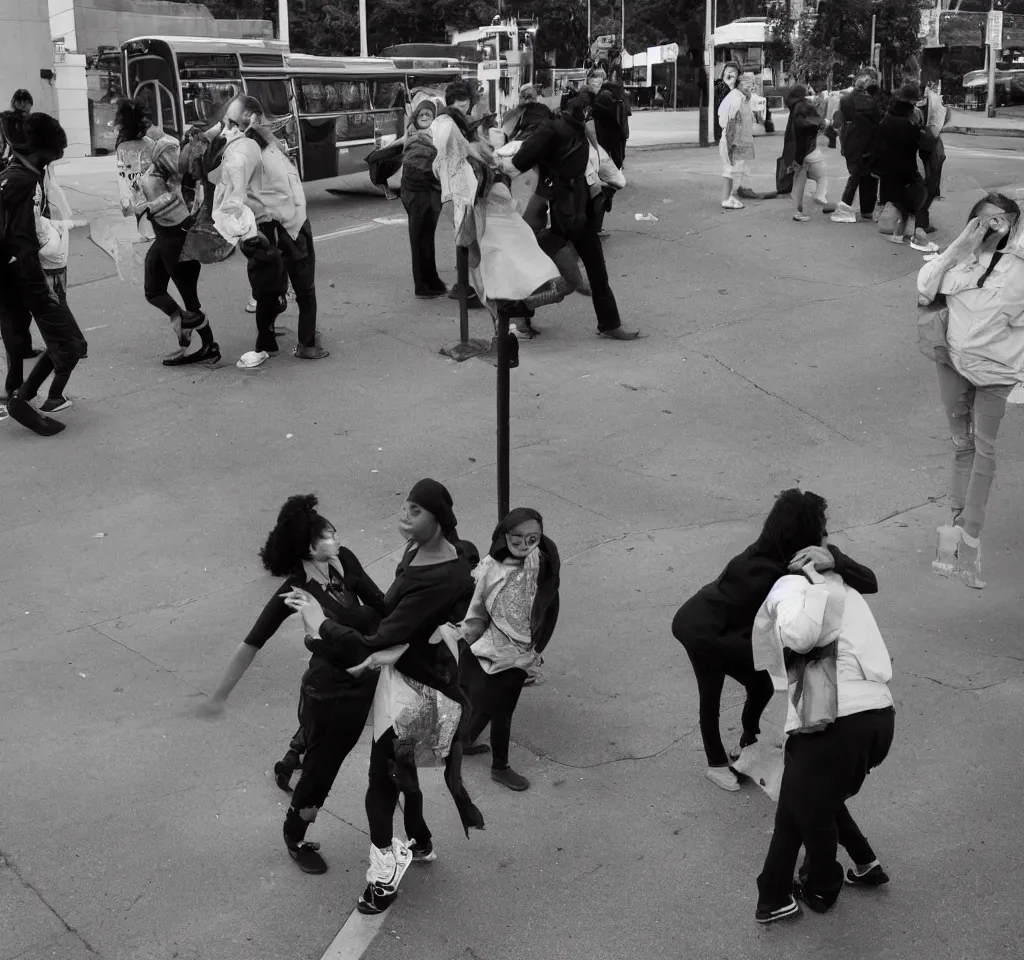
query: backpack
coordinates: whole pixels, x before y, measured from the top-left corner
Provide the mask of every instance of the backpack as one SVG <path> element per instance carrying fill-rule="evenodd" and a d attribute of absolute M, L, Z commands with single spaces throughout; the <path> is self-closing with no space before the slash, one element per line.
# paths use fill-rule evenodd
<path fill-rule="evenodd" d="M 585 173 L 586 163 L 589 159 L 589 142 L 586 137 L 577 135 L 573 129 L 574 136 L 571 143 L 549 167 L 547 183 L 551 194 L 549 201 L 552 231 L 562 237 L 570 237 L 580 234 L 586 225 L 589 194 Z M 586 159 L 580 173 L 573 174 L 570 165 L 581 151 Z M 572 130 L 567 119 L 564 125 Z"/>

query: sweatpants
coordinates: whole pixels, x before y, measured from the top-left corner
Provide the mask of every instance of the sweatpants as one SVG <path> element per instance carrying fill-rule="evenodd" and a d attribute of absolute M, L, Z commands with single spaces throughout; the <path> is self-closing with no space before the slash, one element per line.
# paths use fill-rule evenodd
<path fill-rule="evenodd" d="M 401 199 L 408 216 L 408 227 L 414 285 L 416 294 L 426 294 L 440 290 L 442 285 L 437 269 L 435 241 L 436 230 L 442 207 L 440 190 L 413 190 L 402 188 Z"/>
<path fill-rule="evenodd" d="M 402 766 L 414 779 L 398 784 L 395 750 L 398 740 L 392 727 L 372 745 L 369 764 L 368 783 L 365 804 L 372 843 L 380 849 L 390 847 L 393 839 L 393 820 L 400 792 L 403 796 L 404 824 L 407 839 L 416 840 L 421 847 L 431 839 L 432 835 L 423 818 L 423 795 L 419 788 L 415 767 L 407 764 Z"/>
<path fill-rule="evenodd" d="M 865 865 L 876 859 L 874 851 L 851 816 L 845 802 L 857 794 L 869 772 L 885 760 L 893 741 L 895 711 L 886 707 L 839 718 L 821 732 L 788 736 L 785 751 L 785 762 L 772 839 L 758 882 L 759 905 L 773 910 L 788 903 L 792 895 L 794 874 L 801 845 L 805 850 L 805 861 L 800 871 L 805 895 L 821 911 L 833 906 L 844 884 L 844 868 L 835 858 L 840 844 L 856 864 Z"/>
<path fill-rule="evenodd" d="M 470 702 L 471 710 L 467 741 L 472 743 L 479 737 L 489 722 L 491 727 L 490 739 L 492 755 L 492 766 L 495 770 L 508 768 L 511 721 L 527 676 L 527 671 L 515 668 L 492 674 L 486 673 L 475 657 L 462 657 L 460 668 L 466 665 L 469 669 L 460 669 L 460 680 Z"/>
<path fill-rule="evenodd" d="M 332 787 L 342 764 L 358 741 L 367 720 L 372 700 L 341 697 L 318 699 L 302 694 L 299 705 L 299 719 L 306 748 L 301 775 L 295 787 L 284 825 L 285 838 L 297 842 L 303 839 L 310 823 L 314 822 Z"/>

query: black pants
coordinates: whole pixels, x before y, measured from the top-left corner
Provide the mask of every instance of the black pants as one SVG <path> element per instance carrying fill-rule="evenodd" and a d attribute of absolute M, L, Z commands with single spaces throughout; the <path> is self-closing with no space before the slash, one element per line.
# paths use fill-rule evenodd
<path fill-rule="evenodd" d="M 460 665 L 467 664 L 469 669 L 460 669 L 460 679 L 471 704 L 471 712 L 468 733 L 468 742 L 475 742 L 489 722 L 491 727 L 492 768 L 503 769 L 508 767 L 508 761 L 512 717 L 528 674 L 522 669 L 512 669 L 493 674 L 485 672 L 475 657 L 468 656 L 462 658 Z"/>
<path fill-rule="evenodd" d="M 424 294 L 439 290 L 442 285 L 436 266 L 435 235 L 442 207 L 440 191 L 431 190 L 413 190 L 402 188 L 401 198 L 408 215 L 408 226 L 415 293 Z"/>
<path fill-rule="evenodd" d="M 324 804 L 343 762 L 358 741 L 365 725 L 372 701 L 368 699 L 334 698 L 317 700 L 302 694 L 299 705 L 299 719 L 306 748 L 301 776 L 294 789 L 291 805 L 286 815 L 284 833 L 289 840 L 300 841 L 304 838 L 308 825 L 315 820 L 319 810 Z"/>
<path fill-rule="evenodd" d="M 927 201 L 927 190 L 924 179 L 918 176 L 908 183 L 884 178 L 880 181 L 880 195 L 883 203 L 891 203 L 897 208 L 905 220 L 913 216 L 920 227 L 918 218 Z"/>
<path fill-rule="evenodd" d="M 801 873 L 806 894 L 827 910 L 836 901 L 843 885 L 844 873 L 836 858 L 838 844 L 844 847 L 855 864 L 865 865 L 875 860 L 875 853 L 846 808 L 846 801 L 858 793 L 869 771 L 881 764 L 889 752 L 894 734 L 894 710 L 888 707 L 839 718 L 820 733 L 791 735 L 786 742 L 784 770 L 772 839 L 758 883 L 760 905 L 775 909 L 789 902 L 794 874 L 801 845 L 807 851 Z"/>
<path fill-rule="evenodd" d="M 727 766 L 729 759 L 722 742 L 719 722 L 721 701 L 725 677 L 731 677 L 746 689 L 746 698 L 741 716 L 743 743 L 753 743 L 760 732 L 759 721 L 774 693 L 774 687 L 768 672 L 754 670 L 751 642 L 749 638 L 737 633 L 717 638 L 694 638 L 686 636 L 682 629 L 677 634 L 675 623 L 672 630 L 685 648 L 693 667 L 698 686 L 700 730 L 709 766 Z"/>
<path fill-rule="evenodd" d="M 400 789 L 395 773 L 395 749 L 397 742 L 393 729 L 389 729 L 372 746 L 369 765 L 369 780 L 365 803 L 370 832 L 371 842 L 379 848 L 386 848 L 391 845 L 393 837 L 393 819 L 400 791 L 404 799 L 404 825 L 407 839 L 417 841 L 422 844 L 431 839 L 432 835 L 423 818 L 423 796 L 417 783 L 403 783 Z M 415 777 L 415 767 L 412 772 Z"/>
<path fill-rule="evenodd" d="M 925 183 L 926 193 L 925 202 L 918 212 L 917 217 L 917 226 L 927 229 L 930 225 L 930 207 L 941 191 L 941 179 L 942 171 L 946 158 L 943 142 L 940 137 L 932 151 L 920 153 L 925 169 Z"/>
<path fill-rule="evenodd" d="M 579 232 L 568 238 L 549 230 L 542 233 L 538 238 L 539 245 L 550 258 L 569 242 L 573 244 L 585 268 L 591 288 L 593 304 L 597 319 L 598 330 L 603 332 L 621 327 L 621 321 L 614 295 L 611 289 L 601 241 L 598 235 L 600 227 L 599 215 L 603 206 L 592 201 L 585 227 Z"/>
<path fill-rule="evenodd" d="M 859 191 L 860 199 L 860 211 L 863 218 L 870 218 L 873 214 L 877 197 L 878 184 L 876 177 L 871 176 L 868 162 L 847 160 L 849 177 L 841 198 L 843 203 L 851 206 L 855 196 Z"/>
<path fill-rule="evenodd" d="M 201 306 L 198 294 L 198 283 L 202 265 L 197 261 L 180 261 L 181 253 L 187 237 L 187 230 L 190 220 L 180 225 L 168 226 L 152 223 L 155 238 L 146 255 L 144 269 L 144 290 L 147 301 L 170 318 L 182 312 L 182 308 L 168 292 L 169 282 L 173 281 L 183 301 L 184 310 L 192 313 L 201 312 Z"/>
<path fill-rule="evenodd" d="M 293 240 L 279 223 L 273 222 L 258 225 L 260 230 L 280 255 L 279 263 L 271 263 L 251 256 L 248 263 L 248 274 L 253 296 L 256 301 L 257 351 L 275 352 L 278 348 L 273 324 L 280 312 L 280 299 L 285 296 L 289 280 L 295 295 L 299 314 L 297 338 L 299 346 L 314 347 L 316 342 L 317 304 L 315 285 L 315 252 L 311 226 L 308 220 L 302 226 L 297 240 Z"/>
<path fill-rule="evenodd" d="M 0 336 L 4 342 L 7 366 L 6 388 L 8 396 L 16 390 L 26 402 L 34 399 L 45 380 L 52 374 L 54 378 L 50 391 L 51 396 L 60 396 L 78 362 L 87 356 L 87 343 L 66 301 L 66 271 L 55 271 L 41 279 L 30 280 L 16 262 L 0 265 Z M 47 349 L 24 379 L 24 360 L 29 358 L 31 347 L 30 326 L 34 318 Z"/>

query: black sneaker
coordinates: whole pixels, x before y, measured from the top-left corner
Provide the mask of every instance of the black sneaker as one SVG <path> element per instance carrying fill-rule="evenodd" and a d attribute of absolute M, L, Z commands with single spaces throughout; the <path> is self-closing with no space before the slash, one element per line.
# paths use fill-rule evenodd
<path fill-rule="evenodd" d="M 408 845 L 412 853 L 412 858 L 413 862 L 433 862 L 437 859 L 437 855 L 433 847 L 432 840 L 421 842 L 411 838 Z"/>
<path fill-rule="evenodd" d="M 47 414 L 61 412 L 69 409 L 73 406 L 72 401 L 63 396 L 57 397 L 49 397 L 39 405 L 40 412 Z"/>
<path fill-rule="evenodd" d="M 530 784 L 529 780 L 516 772 L 510 767 L 498 768 L 499 769 L 492 768 L 491 773 L 491 779 L 496 782 L 514 791 L 519 792 L 525 791 L 529 788 Z"/>
<path fill-rule="evenodd" d="M 305 841 L 299 842 L 285 840 L 289 854 L 296 862 L 302 871 L 311 874 L 325 874 L 328 868 L 326 862 L 319 853 L 319 844 Z"/>
<path fill-rule="evenodd" d="M 378 915 L 390 907 L 397 897 L 397 893 L 387 894 L 374 884 L 368 884 L 364 892 L 357 901 L 357 912 L 366 915 Z"/>
<path fill-rule="evenodd" d="M 277 761 L 274 766 L 275 782 L 280 789 L 287 793 L 291 793 L 292 789 L 290 781 L 293 769 L 282 761 Z"/>
<path fill-rule="evenodd" d="M 215 365 L 221 361 L 221 355 L 218 343 L 214 342 L 208 345 L 202 345 L 198 350 L 191 354 L 173 355 L 162 360 L 164 366 L 174 367 L 202 363 Z"/>
<path fill-rule="evenodd" d="M 771 908 L 758 904 L 755 914 L 755 920 L 759 923 L 765 924 L 774 922 L 781 919 L 799 914 L 800 910 L 795 898 L 791 896 L 789 902 L 783 906 L 775 908 Z"/>
<path fill-rule="evenodd" d="M 818 895 L 813 893 L 809 893 L 806 889 L 806 874 L 802 874 L 793 882 L 793 895 L 795 899 L 803 901 L 807 906 L 817 913 L 826 913 L 832 906 L 835 901 L 829 902 Z"/>
<path fill-rule="evenodd" d="M 846 882 L 856 886 L 877 887 L 885 884 L 889 882 L 890 878 L 883 870 L 879 863 L 875 862 L 865 873 L 861 874 L 856 873 L 854 869 L 848 869 L 846 875 Z"/>

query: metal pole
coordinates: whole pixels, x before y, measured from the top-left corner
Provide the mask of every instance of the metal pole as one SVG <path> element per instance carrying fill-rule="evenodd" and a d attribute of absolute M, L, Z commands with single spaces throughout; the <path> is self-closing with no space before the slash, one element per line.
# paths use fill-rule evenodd
<path fill-rule="evenodd" d="M 991 118 L 996 116 L 996 95 L 995 74 L 997 54 L 997 49 L 995 44 L 991 42 L 992 36 L 987 36 L 988 65 L 986 111 L 986 115 Z M 994 9 L 994 0 L 992 0 L 990 8 L 989 19 Z M 986 33 L 991 34 L 988 21 L 986 27 Z"/>
<path fill-rule="evenodd" d="M 707 79 L 707 110 L 706 143 L 710 144 L 714 143 L 714 119 L 715 115 L 714 94 L 715 81 L 714 76 L 714 15 L 713 0 L 706 0 L 705 9 L 705 50 L 704 54 Z"/>
<path fill-rule="evenodd" d="M 869 53 L 869 63 L 871 66 L 875 66 L 874 58 L 875 54 L 876 19 L 876 14 L 872 13 L 871 30 L 871 39 Z"/>
<path fill-rule="evenodd" d="M 590 53 L 592 24 L 591 9 L 591 0 L 588 0 L 587 5 L 587 56 L 589 59 Z"/>
<path fill-rule="evenodd" d="M 368 57 L 367 11 L 366 13 L 366 0 L 359 0 L 360 45 L 360 57 Z"/>
<path fill-rule="evenodd" d="M 290 46 L 289 31 L 289 17 L 287 0 L 278 0 L 278 22 L 279 40 Z"/>
<path fill-rule="evenodd" d="M 625 52 L 625 0 L 622 0 L 621 7 L 621 32 L 619 45 L 620 51 Z"/>
<path fill-rule="evenodd" d="M 497 481 L 498 517 L 499 522 L 508 514 L 509 508 L 510 406 L 510 388 L 508 342 L 509 319 L 505 308 L 499 308 L 497 318 Z"/>

